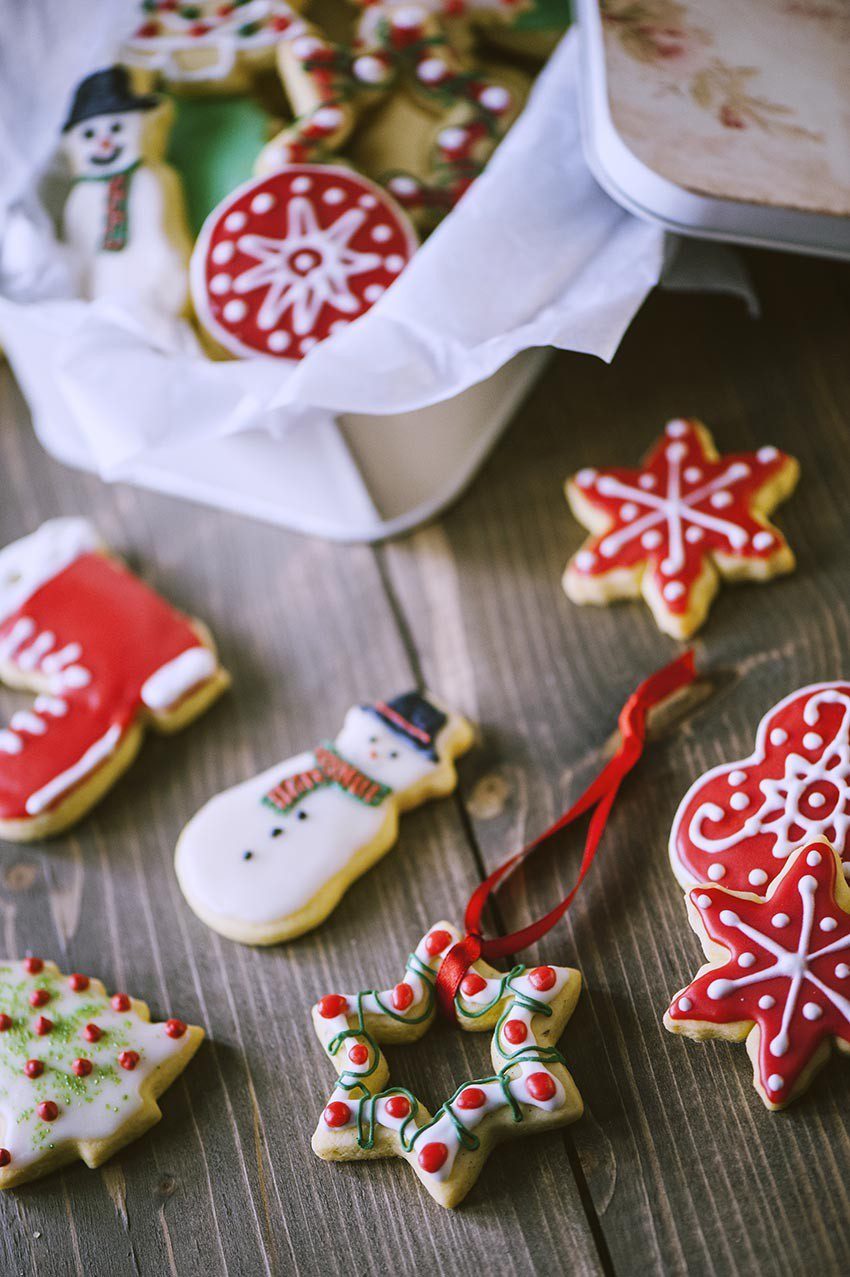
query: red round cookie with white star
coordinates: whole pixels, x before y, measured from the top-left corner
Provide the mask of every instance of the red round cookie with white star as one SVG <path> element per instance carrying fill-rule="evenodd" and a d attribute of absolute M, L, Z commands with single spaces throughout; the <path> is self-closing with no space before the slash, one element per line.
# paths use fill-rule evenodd
<path fill-rule="evenodd" d="M 665 1025 L 670 1031 L 698 1039 L 716 1037 L 745 1042 L 754 1066 L 754 1085 L 770 1109 L 782 1108 L 801 1091 L 828 1056 L 832 1040 L 846 1054 L 850 1048 L 850 893 L 837 854 L 824 839 L 796 848 L 764 899 L 711 885 L 698 887 L 689 893 L 689 916 L 708 960 L 691 983 L 677 994 L 664 1017 Z"/>
<path fill-rule="evenodd" d="M 693 419 L 672 420 L 640 469 L 583 469 L 567 482 L 566 493 L 574 514 L 592 534 L 568 564 L 563 581 L 566 594 L 577 603 L 601 603 L 643 595 L 662 630 L 678 639 L 690 636 L 704 620 L 720 580 L 763 579 L 794 569 L 794 556 L 783 535 L 767 518 L 776 505 L 791 494 L 800 473 L 796 460 L 769 445 L 754 452 L 718 455 L 706 426 Z"/>
<path fill-rule="evenodd" d="M 418 240 L 406 215 L 381 188 L 349 169 L 327 165 L 292 164 L 241 185 L 215 208 L 203 226 L 191 260 L 192 299 L 199 322 L 217 345 L 236 357 L 268 356 L 296 362 L 319 342 L 365 313 L 398 277 L 416 250 Z"/>
<path fill-rule="evenodd" d="M 730 889 L 763 893 L 780 872 L 791 852 L 805 840 L 824 835 L 845 862 L 845 874 L 850 867 L 850 682 L 820 683 L 799 689 L 773 707 L 758 726 L 754 751 L 749 757 L 713 768 L 698 779 L 684 797 L 675 816 L 670 839 L 670 854 L 673 871 L 684 888 L 711 881 Z"/>

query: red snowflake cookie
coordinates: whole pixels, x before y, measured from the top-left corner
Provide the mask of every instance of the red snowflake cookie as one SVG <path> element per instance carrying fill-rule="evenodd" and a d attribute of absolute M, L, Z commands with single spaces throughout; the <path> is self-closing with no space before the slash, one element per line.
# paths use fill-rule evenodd
<path fill-rule="evenodd" d="M 850 893 L 837 855 L 825 840 L 819 840 L 796 849 L 764 899 L 714 886 L 699 886 L 689 893 L 689 915 L 709 961 L 673 1001 L 664 1018 L 668 1030 L 696 1038 L 717 1037 L 745 1041 L 754 1066 L 754 1083 L 768 1108 L 782 1108 L 804 1088 L 816 1068 L 827 1058 L 832 1038 L 843 1052 L 850 1052 Z"/>
<path fill-rule="evenodd" d="M 714 768 L 694 783 L 680 804 L 671 830 L 670 853 L 674 873 L 685 888 L 711 880 L 731 889 L 762 893 L 783 867 L 791 851 L 806 839 L 824 835 L 844 860 L 850 857 L 850 682 L 821 683 L 800 689 L 772 708 L 759 725 L 754 752 L 750 757 Z"/>
<path fill-rule="evenodd" d="M 296 361 L 319 342 L 365 313 L 397 278 L 417 248 L 416 236 L 405 214 L 381 188 L 349 169 L 328 165 L 293 164 L 242 185 L 217 206 L 203 226 L 191 260 L 192 299 L 200 323 L 220 346 L 238 357 L 264 355 Z"/>
<path fill-rule="evenodd" d="M 695 419 L 670 421 L 640 470 L 585 468 L 567 482 L 567 496 L 574 514 L 593 534 L 568 564 L 563 581 L 567 595 L 577 603 L 601 603 L 643 594 L 660 628 L 675 637 L 686 638 L 703 623 L 721 576 L 730 579 L 762 579 L 793 569 L 795 559 L 781 532 L 769 523 L 766 515 L 795 488 L 799 470 L 796 460 L 768 445 L 755 452 L 719 456 L 707 428 Z"/>

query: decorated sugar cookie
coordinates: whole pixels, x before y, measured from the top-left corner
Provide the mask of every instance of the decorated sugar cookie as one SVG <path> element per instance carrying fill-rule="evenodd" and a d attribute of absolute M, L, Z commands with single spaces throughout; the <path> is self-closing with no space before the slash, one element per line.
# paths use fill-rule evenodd
<path fill-rule="evenodd" d="M 122 49 L 122 60 L 135 70 L 162 77 L 172 88 L 187 92 L 211 92 L 233 94 L 247 90 L 256 74 L 273 66 L 276 47 L 281 40 L 290 37 L 298 28 L 297 8 L 282 0 L 197 0 L 186 4 L 178 0 L 138 0 L 139 24 Z"/>
<path fill-rule="evenodd" d="M 245 943 L 269 944 L 298 935 L 318 925 L 335 907 L 350 884 L 387 852 L 397 840 L 397 815 L 431 798 L 450 794 L 457 782 L 454 759 L 472 745 L 472 727 L 463 717 L 443 708 L 435 698 L 410 692 L 385 702 L 351 708 L 335 741 L 276 765 L 261 774 L 211 799 L 187 825 L 176 847 L 176 870 L 181 887 L 197 916 L 218 932 Z"/>
<path fill-rule="evenodd" d="M 296 117 L 261 153 L 255 170 L 261 174 L 273 172 L 286 164 L 305 161 L 326 162 L 334 157 L 367 109 L 400 93 L 412 94 L 434 120 L 424 140 L 411 138 L 413 170 L 385 171 L 379 146 L 360 147 L 360 154 L 370 155 L 370 169 L 416 220 L 428 226 L 448 211 L 468 188 L 519 111 L 528 89 L 528 80 L 517 72 L 484 72 L 459 53 L 440 19 L 423 5 L 376 5 L 364 11 L 354 48 L 329 42 L 317 26 L 280 45 L 278 53 L 279 71 Z"/>
<path fill-rule="evenodd" d="M 186 1067 L 205 1036 L 202 1029 L 175 1018 L 152 1024 L 147 1004 L 119 992 L 108 998 L 103 983 L 80 973 L 63 975 L 54 963 L 33 957 L 0 963 L 0 1188 L 7 1188 L 37 1178 L 79 1157 L 93 1169 L 156 1123 L 162 1115 L 155 1100 Z"/>
<path fill-rule="evenodd" d="M 577 970 L 545 965 L 530 969 L 518 964 L 506 975 L 478 960 L 465 974 L 454 1003 L 460 1028 L 472 1032 L 491 1031 L 492 1072 L 461 1085 L 433 1116 L 409 1090 L 391 1084 L 381 1044 L 414 1043 L 428 1031 L 436 1014 L 435 982 L 443 960 L 461 933 L 444 921 L 431 928 L 408 959 L 402 980 L 389 990 L 326 995 L 313 1008 L 314 1027 L 339 1076 L 313 1136 L 312 1149 L 326 1161 L 356 1160 L 397 1156 L 406 1160 L 435 1201 L 448 1208 L 458 1205 L 472 1187 L 492 1147 L 504 1140 L 570 1124 L 582 1115 L 582 1101 L 556 1045 L 577 1002 L 582 978 Z"/>
<path fill-rule="evenodd" d="M 826 1061 L 833 1039 L 841 1052 L 850 1052 L 850 893 L 837 854 L 824 839 L 806 843 L 793 852 L 763 898 L 711 885 L 697 887 L 688 894 L 689 915 L 709 962 L 673 1000 L 664 1020 L 668 1030 L 698 1039 L 713 1037 L 745 1042 L 754 1067 L 754 1085 L 769 1109 L 781 1109 L 805 1088 L 818 1067 Z"/>
<path fill-rule="evenodd" d="M 320 341 L 362 316 L 399 276 L 416 249 L 416 237 L 406 216 L 376 184 L 341 166 L 292 165 L 239 187 L 207 218 L 192 257 L 191 279 L 193 301 L 198 320 L 218 348 L 237 357 L 263 355 L 297 362 Z"/>
<path fill-rule="evenodd" d="M 175 171 L 163 161 L 167 132 L 166 109 L 156 96 L 134 94 L 124 67 L 111 67 L 93 73 L 79 85 L 63 133 L 64 150 L 70 166 L 73 183 L 63 214 L 63 236 L 71 249 L 79 271 L 81 292 L 85 298 L 107 298 L 132 306 L 138 303 L 172 318 L 184 313 L 188 300 L 187 270 L 191 246 L 179 180 Z"/>
<path fill-rule="evenodd" d="M 678 808 L 670 838 L 671 863 L 678 879 L 686 888 L 709 880 L 734 890 L 763 892 L 782 869 L 792 850 L 805 840 L 824 835 L 843 859 L 850 859 L 850 683 L 821 683 L 799 689 L 772 708 L 759 725 L 754 753 L 748 757 L 712 769 L 694 783 Z"/>
<path fill-rule="evenodd" d="M 601 603 L 643 595 L 662 630 L 679 639 L 690 635 L 703 623 L 721 578 L 729 580 L 764 580 L 794 568 L 794 556 L 781 532 L 767 520 L 771 511 L 794 490 L 800 470 L 795 459 L 767 445 L 754 453 L 719 455 L 705 426 L 693 419 L 672 420 L 640 469 L 583 469 L 567 482 L 566 493 L 574 514 L 593 534 L 569 562 L 563 580 L 566 593 L 576 603 Z"/>
<path fill-rule="evenodd" d="M 218 663 L 211 637 L 199 623 L 188 620 L 106 553 L 93 527 L 84 519 L 66 518 L 47 521 L 38 531 L 0 550 L 0 681 L 37 693 L 31 708 L 18 710 L 0 733 L 0 837 L 23 841 L 57 833 L 81 817 L 107 790 L 134 759 L 146 724 L 166 732 L 177 730 L 201 713 L 228 684 L 227 674 Z"/>

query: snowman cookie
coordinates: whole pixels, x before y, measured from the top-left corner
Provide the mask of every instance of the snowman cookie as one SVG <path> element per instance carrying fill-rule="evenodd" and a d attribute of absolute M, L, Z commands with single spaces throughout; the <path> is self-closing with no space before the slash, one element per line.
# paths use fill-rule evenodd
<path fill-rule="evenodd" d="M 564 590 L 574 602 L 599 604 L 643 595 L 660 629 L 678 639 L 694 634 L 705 619 L 720 580 L 765 580 L 794 569 L 794 556 L 783 535 L 766 517 L 792 492 L 800 475 L 797 460 L 768 445 L 754 452 L 718 455 L 706 426 L 694 419 L 672 420 L 640 468 L 581 469 L 566 485 L 566 494 L 574 515 L 592 534 L 568 564 L 563 579 Z"/>
<path fill-rule="evenodd" d="M 107 554 L 92 525 L 80 518 L 61 518 L 46 522 L 34 533 L 0 550 L 0 682 L 36 693 L 32 707 L 17 711 L 0 731 L 0 838 L 25 841 L 57 833 L 74 823 L 101 798 L 136 756 L 146 724 L 166 733 L 180 729 L 201 713 L 228 685 L 228 676 L 219 664 L 210 635 L 199 622 L 189 620 Z"/>
<path fill-rule="evenodd" d="M 0 962 L 0 1188 L 8 1188 L 39 1177 L 79 1157 L 94 1169 L 161 1119 L 157 1098 L 185 1068 L 203 1040 L 204 1030 L 175 1018 L 152 1024 L 147 1004 L 118 992 L 110 998 L 101 982 L 82 973 L 62 974 L 55 963 L 36 957 Z"/>
<path fill-rule="evenodd" d="M 389 990 L 325 995 L 313 1008 L 313 1027 L 339 1076 L 311 1141 L 314 1152 L 324 1160 L 335 1161 L 398 1157 L 405 1160 L 434 1199 L 444 1207 L 456 1207 L 471 1189 L 491 1149 L 501 1141 L 567 1125 L 582 1116 L 582 1100 L 556 1045 L 580 995 L 581 975 L 574 969 L 544 965 L 528 968 L 520 964 L 505 974 L 478 960 L 465 974 L 454 1003 L 458 1027 L 469 1032 L 491 1031 L 492 1072 L 461 1085 L 432 1117 L 422 1103 L 406 1088 L 389 1084 L 389 1069 L 380 1044 L 411 1044 L 428 1032 L 436 1016 L 435 985 L 442 962 L 461 935 L 450 923 L 440 922 L 427 932 L 408 959 L 402 980 Z"/>
<path fill-rule="evenodd" d="M 317 926 L 336 906 L 347 888 L 393 846 L 397 837 L 398 814 L 453 790 L 457 780 L 454 759 L 472 745 L 472 728 L 465 718 L 444 708 L 432 697 L 409 692 L 390 701 L 352 707 L 336 740 L 281 763 L 213 798 L 191 819 L 178 841 L 175 864 L 179 883 L 192 909 L 207 925 L 229 938 L 251 944 L 270 944 L 297 936 Z"/>
<path fill-rule="evenodd" d="M 78 270 L 80 291 L 86 299 L 106 298 L 132 310 L 136 308 L 174 318 L 185 313 L 188 302 L 187 270 L 191 247 L 179 177 L 163 160 L 170 117 L 167 105 L 156 96 L 133 93 L 126 68 L 115 66 L 94 72 L 78 86 L 63 132 L 63 147 L 73 181 L 63 214 L 63 237 L 71 249 Z"/>

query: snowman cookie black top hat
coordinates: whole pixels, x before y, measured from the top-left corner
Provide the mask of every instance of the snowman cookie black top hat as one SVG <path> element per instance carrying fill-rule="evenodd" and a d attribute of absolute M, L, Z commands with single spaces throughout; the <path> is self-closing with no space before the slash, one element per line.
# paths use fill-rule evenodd
<path fill-rule="evenodd" d="M 159 105 L 160 99 L 154 94 L 140 95 L 133 92 L 129 75 L 125 67 L 115 65 L 92 73 L 78 85 L 69 115 L 62 129 L 63 134 L 86 120 L 99 116 L 151 110 Z"/>
<path fill-rule="evenodd" d="M 438 757 L 435 745 L 436 738 L 447 722 L 447 715 L 415 690 L 396 696 L 393 700 L 362 706 L 366 710 L 375 714 L 394 731 L 404 737 L 412 745 L 437 762 Z"/>

